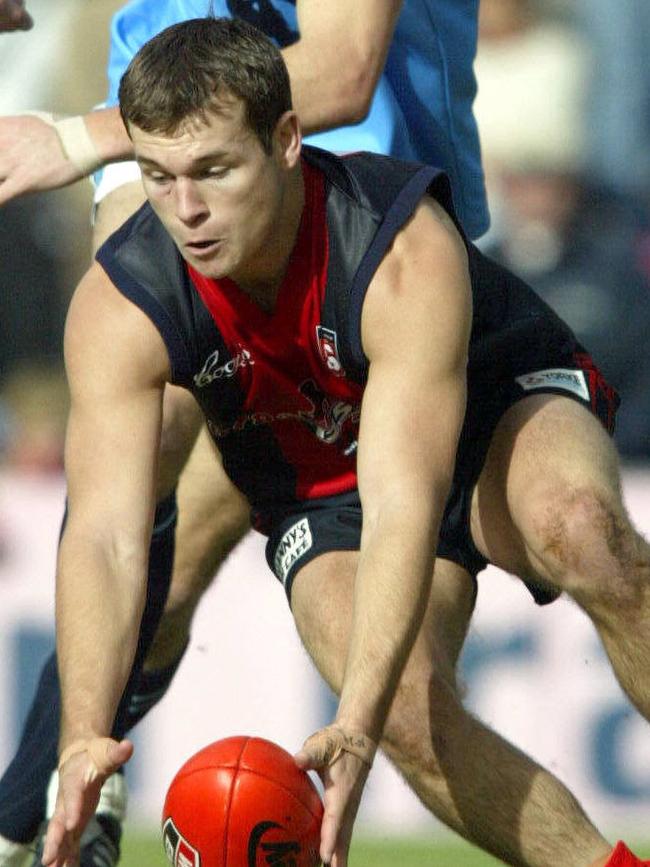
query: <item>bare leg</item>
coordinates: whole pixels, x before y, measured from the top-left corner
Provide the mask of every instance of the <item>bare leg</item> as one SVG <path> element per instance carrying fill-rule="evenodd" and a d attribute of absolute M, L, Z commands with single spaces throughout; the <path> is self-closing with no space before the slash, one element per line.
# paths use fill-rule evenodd
<path fill-rule="evenodd" d="M 188 639 L 192 617 L 199 602 L 221 564 L 249 528 L 249 506 L 242 494 L 233 486 L 223 471 L 220 457 L 204 427 L 180 478 L 177 494 L 179 516 L 176 533 L 176 550 L 170 591 L 163 615 L 145 663 L 145 670 L 164 669 L 178 659 Z"/>
<path fill-rule="evenodd" d="M 621 499 L 618 459 L 613 444 L 597 420 L 585 408 L 570 399 L 548 395 L 528 398 L 510 409 L 497 428 L 474 499 L 472 531 L 477 544 L 493 563 L 512 573 L 548 582 L 566 591 L 591 618 L 603 642 L 619 682 L 639 711 L 650 720 L 650 547 L 632 526 Z"/>
<path fill-rule="evenodd" d="M 465 570 L 447 561 L 437 560 L 428 612 L 403 676 L 384 733 L 382 749 L 392 759 L 423 803 L 442 821 L 466 839 L 509 864 L 531 867 L 587 867 L 612 849 L 591 824 L 571 793 L 553 776 L 468 713 L 462 706 L 456 681 L 456 665 L 473 608 L 473 585 Z M 301 638 L 324 678 L 336 692 L 340 689 L 348 642 L 356 553 L 336 552 L 315 559 L 301 570 L 293 584 L 292 607 Z"/>

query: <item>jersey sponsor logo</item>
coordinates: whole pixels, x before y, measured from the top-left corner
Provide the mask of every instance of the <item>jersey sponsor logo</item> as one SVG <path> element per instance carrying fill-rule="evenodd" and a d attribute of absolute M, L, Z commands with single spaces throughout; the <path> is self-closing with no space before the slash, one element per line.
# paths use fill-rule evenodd
<path fill-rule="evenodd" d="M 258 854 L 262 855 L 264 864 L 273 865 L 273 867 L 297 867 L 298 862 L 297 857 L 301 851 L 298 841 L 261 842 L 264 834 L 271 829 L 285 830 L 281 825 L 272 821 L 262 821 L 253 828 L 248 841 L 248 867 L 259 867 Z"/>
<path fill-rule="evenodd" d="M 213 419 L 207 419 L 208 427 L 214 437 L 218 439 L 257 425 L 272 425 L 278 422 L 294 420 L 302 423 L 314 434 L 319 441 L 328 444 L 336 444 L 347 457 L 356 451 L 356 438 L 360 416 L 360 405 L 332 399 L 311 379 L 302 382 L 299 387 L 299 393 L 309 404 L 309 409 L 299 409 L 283 412 L 248 412 L 239 417 L 233 424 L 221 425 Z"/>
<path fill-rule="evenodd" d="M 209 385 L 216 380 L 232 378 L 241 367 L 255 363 L 249 351 L 239 344 L 237 353 L 231 358 L 223 364 L 219 365 L 219 350 L 215 350 L 206 360 L 200 372 L 194 375 L 193 379 L 195 384 L 199 388 L 203 388 Z"/>
<path fill-rule="evenodd" d="M 312 404 L 312 411 L 308 414 L 304 414 L 302 419 L 320 441 L 330 444 L 337 442 L 341 437 L 346 421 L 354 416 L 355 406 L 343 401 L 333 401 L 317 385 L 312 379 L 303 382 L 300 386 L 300 392 Z M 344 449 L 349 444 L 344 443 Z"/>
<path fill-rule="evenodd" d="M 318 350 L 321 358 L 330 372 L 336 376 L 343 377 L 345 373 L 340 360 L 338 348 L 338 340 L 336 332 L 318 324 L 316 331 Z"/>
<path fill-rule="evenodd" d="M 201 867 L 201 858 L 199 852 L 183 837 L 175 826 L 171 817 L 165 821 L 163 828 L 163 839 L 165 852 L 170 863 L 175 867 Z"/>
<path fill-rule="evenodd" d="M 588 401 L 590 397 L 585 375 L 581 369 L 563 369 L 557 368 L 532 372 L 515 378 L 516 382 L 526 391 L 547 388 L 553 388 L 571 392 Z"/>
<path fill-rule="evenodd" d="M 291 567 L 306 553 L 313 547 L 313 539 L 308 519 L 303 517 L 293 525 L 284 533 L 278 545 L 274 558 L 274 571 L 278 578 L 285 584 Z"/>

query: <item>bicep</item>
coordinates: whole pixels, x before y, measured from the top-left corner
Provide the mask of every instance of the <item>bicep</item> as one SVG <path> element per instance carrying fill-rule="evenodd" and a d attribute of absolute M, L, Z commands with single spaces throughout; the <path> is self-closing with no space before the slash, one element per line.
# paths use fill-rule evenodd
<path fill-rule="evenodd" d="M 98 265 L 93 267 L 73 296 L 66 324 L 65 361 L 71 396 L 71 407 L 67 433 L 65 457 L 69 496 L 69 519 L 77 526 L 84 525 L 95 534 L 128 528 L 131 533 L 145 534 L 154 503 L 155 477 L 161 424 L 163 387 L 168 371 L 167 355 L 161 338 L 147 317 L 117 292 Z"/>
<path fill-rule="evenodd" d="M 448 486 L 453 470 L 458 439 L 465 411 L 467 351 L 471 326 L 471 291 L 464 243 L 439 208 L 427 204 L 420 207 L 387 255 L 369 289 L 362 316 L 362 341 L 370 363 L 368 381 L 364 396 L 359 443 L 359 484 L 363 500 L 375 503 L 389 496 L 424 497 Z"/>

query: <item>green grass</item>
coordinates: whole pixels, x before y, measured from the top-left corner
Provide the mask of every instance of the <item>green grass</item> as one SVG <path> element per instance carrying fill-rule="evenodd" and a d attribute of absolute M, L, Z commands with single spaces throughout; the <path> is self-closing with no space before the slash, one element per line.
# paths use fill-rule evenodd
<path fill-rule="evenodd" d="M 403 840 L 374 838 L 370 840 L 359 840 L 353 844 L 349 867 L 432 867 L 440 864 L 446 867 L 495 867 L 499 862 L 467 845 L 459 844 L 441 845 L 419 840 Z M 160 840 L 154 834 L 146 835 L 131 832 L 127 829 L 122 846 L 123 856 L 120 862 L 120 867 L 170 867 L 162 851 Z"/>
<path fill-rule="evenodd" d="M 466 844 L 461 843 L 455 844 L 433 843 L 424 839 L 403 839 L 374 837 L 373 839 L 359 839 L 353 844 L 349 867 L 424 867 L 494 867 L 500 862 Z M 127 829 L 123 843 L 123 856 L 119 867 L 170 867 L 163 853 L 160 839 L 155 833 L 145 834 L 133 832 Z M 650 858 L 650 846 L 636 846 L 637 854 L 641 857 Z"/>

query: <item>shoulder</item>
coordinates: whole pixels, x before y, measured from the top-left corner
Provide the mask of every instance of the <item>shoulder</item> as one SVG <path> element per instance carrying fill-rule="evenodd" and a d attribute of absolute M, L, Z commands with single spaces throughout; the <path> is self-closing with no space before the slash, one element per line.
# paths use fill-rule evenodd
<path fill-rule="evenodd" d="M 146 376 L 158 380 L 169 379 L 169 362 L 167 352 L 161 336 L 147 315 L 118 290 L 102 266 L 95 262 L 86 273 L 74 292 L 67 315 L 65 333 L 65 347 L 66 363 L 69 369 L 77 369 L 89 365 L 95 370 L 117 366 L 146 371 Z"/>
<path fill-rule="evenodd" d="M 436 341 L 441 345 L 464 346 L 471 325 L 472 297 L 466 246 L 452 219 L 439 202 L 427 197 L 420 202 L 410 219 L 398 233 L 380 265 L 368 289 L 362 312 L 362 339 L 364 350 L 369 360 L 384 354 L 387 343 L 421 342 L 422 335 L 426 335 L 425 341 Z"/>
<path fill-rule="evenodd" d="M 400 284 L 398 279 L 401 274 L 407 274 L 411 277 L 415 274 L 444 274 L 451 270 L 466 269 L 468 258 L 466 245 L 453 219 L 440 202 L 430 196 L 421 199 L 408 220 L 395 236 L 393 243 L 383 260 L 372 284 L 385 285 L 386 289 L 397 288 Z"/>

